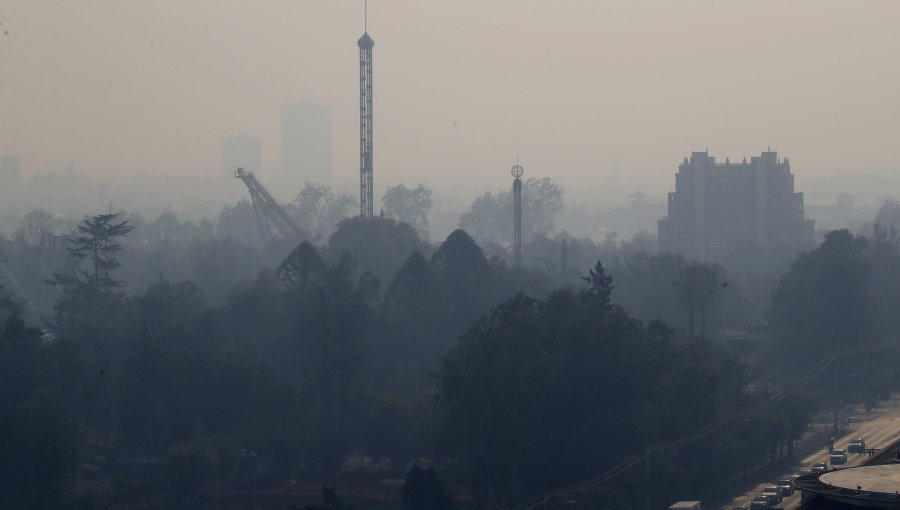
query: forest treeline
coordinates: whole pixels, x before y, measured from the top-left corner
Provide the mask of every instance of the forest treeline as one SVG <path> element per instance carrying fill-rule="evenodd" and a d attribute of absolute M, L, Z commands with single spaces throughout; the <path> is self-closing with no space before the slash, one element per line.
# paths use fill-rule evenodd
<path fill-rule="evenodd" d="M 775 341 L 751 353 L 715 339 L 714 330 L 750 321 L 748 300 L 725 267 L 618 244 L 582 273 L 579 252 L 601 249 L 582 240 L 543 238 L 560 256 L 558 266 L 516 268 L 485 252 L 463 229 L 436 245 L 425 243 L 411 224 L 381 217 L 343 219 L 328 238 L 274 241 L 261 250 L 232 236 L 218 237 L 209 225 L 180 222 L 170 213 L 149 224 L 130 215 L 109 213 L 83 219 L 44 285 L 54 309 L 38 322 L 38 304 L 25 302 L 12 283 L 4 282 L 0 310 L 0 508 L 214 508 L 224 500 L 274 492 L 290 494 L 296 484 L 406 477 L 402 501 L 409 508 L 509 506 L 528 497 L 584 481 L 638 452 L 651 451 L 652 501 L 714 497 L 748 470 L 789 455 L 818 407 L 834 396 L 831 385 L 818 381 L 800 391 L 785 391 L 785 383 L 835 349 L 877 342 L 897 330 L 900 254 L 896 230 L 881 226 L 864 236 L 836 230 L 815 250 L 800 256 L 780 277 L 767 311 Z M 871 401 L 895 385 L 894 350 L 842 360 L 841 399 L 862 396 Z M 648 489 L 641 468 L 584 493 L 575 508 L 633 508 L 644 505 Z M 47 242 L 24 226 L 14 239 L 1 243 L 7 264 L 22 274 L 45 267 Z M 655 449 L 721 418 L 742 416 L 679 448 Z M 331 508 L 345 505 L 330 491 Z"/>

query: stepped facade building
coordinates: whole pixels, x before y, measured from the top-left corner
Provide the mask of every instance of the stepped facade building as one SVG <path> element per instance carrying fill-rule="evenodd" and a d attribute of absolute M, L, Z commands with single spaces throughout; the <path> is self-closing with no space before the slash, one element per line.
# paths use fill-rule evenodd
<path fill-rule="evenodd" d="M 719 163 L 706 152 L 695 152 L 680 165 L 675 180 L 675 191 L 668 194 L 668 216 L 658 221 L 658 240 L 660 250 L 677 253 L 700 260 L 725 261 L 753 254 L 777 253 L 786 255 L 812 248 L 814 240 L 814 222 L 805 217 L 802 193 L 796 192 L 788 158 L 779 159 L 777 152 L 767 151 L 740 163 Z"/>

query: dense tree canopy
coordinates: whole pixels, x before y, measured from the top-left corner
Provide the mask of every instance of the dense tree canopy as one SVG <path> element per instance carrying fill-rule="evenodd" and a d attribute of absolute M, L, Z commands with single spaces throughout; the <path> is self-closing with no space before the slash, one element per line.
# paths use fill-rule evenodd
<path fill-rule="evenodd" d="M 871 244 L 866 238 L 855 236 L 845 229 L 828 233 L 824 242 L 815 250 L 798 257 L 788 273 L 784 274 L 772 298 L 769 317 L 785 351 L 800 362 L 813 363 L 820 356 L 807 356 L 804 352 L 821 353 L 870 341 L 874 333 L 867 288 L 871 279 L 871 267 L 867 257 Z"/>
<path fill-rule="evenodd" d="M 36 508 L 137 508 L 304 507 L 369 507 L 365 496 L 393 497 L 384 507 L 473 508 L 502 504 L 580 482 L 627 458 L 649 451 L 658 482 L 651 495 L 655 503 L 675 497 L 704 497 L 755 466 L 779 459 L 805 427 L 815 406 L 804 395 L 771 402 L 747 359 L 725 355 L 718 331 L 746 323 L 739 291 L 724 268 L 653 251 L 646 235 L 621 243 L 611 234 L 603 243 L 563 235 L 533 237 L 526 267 L 513 269 L 504 260 L 504 249 L 484 249 L 464 230 L 453 231 L 440 245 L 427 246 L 409 224 L 389 218 L 352 218 L 341 221 L 329 238 L 261 242 L 250 204 L 229 209 L 217 221 L 183 222 L 169 212 L 152 221 L 130 214 L 88 217 L 67 247 L 35 231 L 0 243 L 11 278 L 0 289 L 0 440 L 7 455 L 1 462 L 0 506 Z M 798 259 L 775 295 L 782 310 L 772 310 L 772 330 L 789 349 L 844 342 L 836 322 L 828 339 L 804 321 L 841 313 L 870 329 L 860 340 L 878 337 L 898 328 L 898 243 L 888 230 L 879 230 L 867 239 L 834 232 L 819 249 Z M 579 496 L 580 501 L 642 508 L 642 474 L 626 471 L 602 487 Z M 676 452 L 652 446 L 693 433 L 714 419 L 726 424 Z M 322 481 L 351 483 L 362 488 L 343 497 L 330 488 L 320 497 Z M 881 376 L 892 358 L 870 362 L 870 386 L 887 384 Z M 704 307 L 708 322 L 705 335 L 690 331 L 690 307 L 699 325 Z M 55 272 L 69 285 L 37 285 Z M 405 476 L 406 489 L 378 482 Z M 46 225 L 46 216 L 36 213 L 31 220 Z"/>
<path fill-rule="evenodd" d="M 461 215 L 459 225 L 480 241 L 507 244 L 511 242 L 513 236 L 511 219 L 513 214 L 513 198 L 510 190 L 497 193 L 486 192 L 474 200 L 469 210 Z M 548 235 L 553 233 L 556 217 L 563 208 L 563 188 L 548 177 L 539 179 L 532 177 L 524 181 L 522 188 L 522 212 L 523 236 L 527 242 L 536 235 Z"/>
<path fill-rule="evenodd" d="M 672 331 L 658 321 L 645 325 L 629 317 L 623 307 L 609 307 L 594 291 L 557 290 L 542 301 L 520 295 L 494 309 L 490 316 L 477 320 L 443 361 L 438 377 L 438 403 L 439 437 L 446 456 L 460 459 L 482 499 L 504 502 L 590 478 L 644 448 L 680 437 L 753 401 L 750 396 L 740 394 L 744 376 L 733 359 L 714 354 L 701 346 L 679 346 Z M 808 414 L 800 413 L 788 428 L 772 429 L 770 438 L 758 441 L 763 444 L 791 440 L 803 432 Z M 739 470 L 744 460 L 722 451 L 723 470 L 716 473 L 709 462 L 702 474 L 705 484 Z M 699 472 L 675 474 L 682 484 L 700 482 Z M 723 431 L 721 440 L 734 440 L 732 431 Z M 707 448 L 704 455 L 720 454 Z"/>
<path fill-rule="evenodd" d="M 429 239 L 429 228 L 428 217 L 432 204 L 432 190 L 424 184 L 419 183 L 417 187 L 412 189 L 408 188 L 402 184 L 395 186 L 387 187 L 382 200 L 384 207 L 383 212 L 384 216 L 411 225 L 423 239 Z"/>

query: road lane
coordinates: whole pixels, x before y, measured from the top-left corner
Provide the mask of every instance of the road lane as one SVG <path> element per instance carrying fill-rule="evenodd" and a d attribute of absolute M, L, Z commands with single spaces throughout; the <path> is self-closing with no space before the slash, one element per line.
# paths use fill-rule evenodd
<path fill-rule="evenodd" d="M 886 448 L 900 438 L 900 409 L 892 409 L 893 401 L 883 402 L 882 415 L 868 421 L 852 423 L 850 432 L 845 435 L 836 438 L 835 449 L 846 449 L 848 441 L 858 438 L 865 440 L 867 448 Z M 802 459 L 802 461 L 791 466 L 780 476 L 772 480 L 759 483 L 750 492 L 737 496 L 729 503 L 728 508 L 735 506 L 745 506 L 749 508 L 752 498 L 760 493 L 764 487 L 774 485 L 778 480 L 808 469 L 813 463 L 822 462 L 828 464 L 829 455 L 824 445 L 821 449 Z M 794 495 L 784 499 L 778 507 L 787 510 L 796 509 L 800 504 L 800 494 L 798 490 Z M 848 454 L 848 461 L 844 467 L 854 467 L 862 464 L 869 458 L 862 454 Z"/>

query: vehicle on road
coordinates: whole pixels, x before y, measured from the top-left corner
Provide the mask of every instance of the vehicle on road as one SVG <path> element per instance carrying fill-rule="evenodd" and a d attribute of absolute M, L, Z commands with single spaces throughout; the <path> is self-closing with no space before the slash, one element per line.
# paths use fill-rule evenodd
<path fill-rule="evenodd" d="M 782 495 L 780 489 L 776 486 L 769 486 L 762 489 L 762 494 L 766 496 L 772 496 L 775 504 L 780 503 L 782 499 Z"/>
<path fill-rule="evenodd" d="M 791 479 L 782 479 L 777 482 L 776 486 L 781 490 L 782 496 L 790 496 L 793 494 L 794 490 Z"/>
<path fill-rule="evenodd" d="M 847 463 L 847 454 L 845 450 L 834 450 L 830 455 L 829 460 L 832 465 L 841 465 Z"/>
<path fill-rule="evenodd" d="M 702 510 L 701 501 L 679 501 L 669 506 L 667 510 Z"/>
<path fill-rule="evenodd" d="M 768 510 L 770 507 L 770 498 L 763 496 L 755 496 L 751 502 L 750 509 L 753 510 Z"/>
<path fill-rule="evenodd" d="M 848 444 L 847 451 L 851 453 L 862 453 L 866 448 L 865 441 L 862 439 L 852 439 Z"/>
<path fill-rule="evenodd" d="M 810 472 L 819 474 L 827 472 L 829 470 L 828 466 L 824 463 L 815 463 L 810 467 Z"/>

